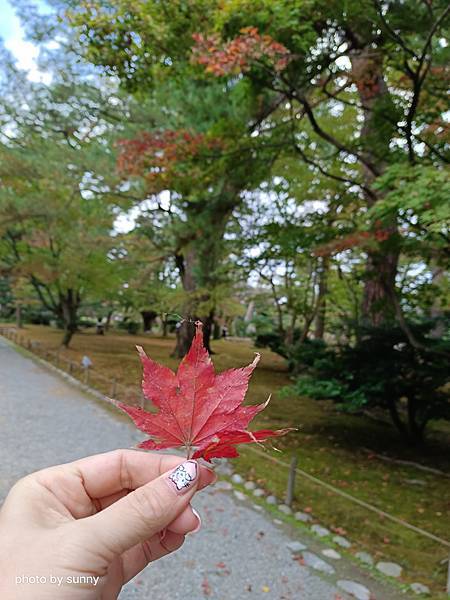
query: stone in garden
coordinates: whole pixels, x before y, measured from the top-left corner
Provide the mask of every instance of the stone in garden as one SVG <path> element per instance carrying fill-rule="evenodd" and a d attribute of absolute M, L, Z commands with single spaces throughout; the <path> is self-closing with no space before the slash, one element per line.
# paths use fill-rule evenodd
<path fill-rule="evenodd" d="M 314 569 L 328 574 L 332 574 L 335 572 L 334 568 L 315 554 L 310 552 L 303 552 L 302 556 L 304 561 L 305 565 Z"/>
<path fill-rule="evenodd" d="M 373 558 L 369 553 L 365 552 L 356 552 L 355 557 L 365 564 L 371 566 L 373 566 L 374 562 Z"/>
<path fill-rule="evenodd" d="M 329 548 L 322 550 L 322 554 L 328 558 L 330 558 L 336 560 L 341 559 L 341 556 L 336 550 Z"/>
<path fill-rule="evenodd" d="M 282 525 L 284 523 L 279 519 L 274 519 L 273 522 L 278 525 Z"/>
<path fill-rule="evenodd" d="M 253 509 L 257 511 L 262 511 L 263 509 L 260 505 L 254 504 L 253 505 Z"/>
<path fill-rule="evenodd" d="M 235 473 L 237 474 L 233 474 L 231 478 L 231 481 L 236 484 L 241 484 L 244 482 L 243 477 L 239 474 Z"/>
<path fill-rule="evenodd" d="M 266 498 L 266 502 L 271 505 L 276 505 L 277 503 L 277 498 L 275 496 L 271 495 L 270 495 Z"/>
<path fill-rule="evenodd" d="M 407 483 L 411 485 L 426 486 L 427 484 L 427 482 L 423 480 L 419 479 L 404 479 L 405 483 Z"/>
<path fill-rule="evenodd" d="M 308 514 L 300 511 L 295 513 L 295 519 L 302 522 L 308 522 L 312 520 L 312 516 Z"/>
<path fill-rule="evenodd" d="M 430 589 L 425 585 L 421 583 L 416 582 L 411 584 L 410 587 L 414 593 L 419 594 L 430 594 Z"/>
<path fill-rule="evenodd" d="M 288 506 L 284 504 L 282 504 L 278 507 L 280 511 L 287 515 L 293 514 L 292 513 L 292 509 Z"/>
<path fill-rule="evenodd" d="M 326 528 L 316 524 L 311 526 L 311 531 L 312 531 L 317 535 L 320 537 L 324 537 L 330 535 L 331 532 Z"/>
<path fill-rule="evenodd" d="M 353 581 L 349 580 L 340 580 L 337 582 L 337 586 L 344 591 L 353 596 L 358 600 L 370 600 L 371 594 L 369 590 L 363 585 Z"/>
<path fill-rule="evenodd" d="M 287 548 L 292 552 L 294 553 L 298 553 L 306 549 L 308 547 L 307 546 L 298 541 L 292 541 L 287 544 Z"/>
<path fill-rule="evenodd" d="M 402 571 L 402 567 L 396 563 L 390 562 L 377 562 L 376 568 L 382 573 L 387 576 L 393 577 L 397 578 L 401 576 Z"/>
<path fill-rule="evenodd" d="M 253 491 L 253 495 L 256 497 L 263 497 L 265 495 L 265 491 L 263 489 L 259 488 L 258 488 Z"/>
<path fill-rule="evenodd" d="M 335 536 L 333 536 L 332 540 L 338 545 L 344 548 L 350 548 L 351 546 L 351 544 L 345 537 L 337 535 Z"/>
<path fill-rule="evenodd" d="M 256 484 L 252 481 L 246 481 L 244 485 L 244 487 L 245 489 L 251 491 L 249 490 L 254 490 L 256 488 Z"/>
<path fill-rule="evenodd" d="M 236 490 L 234 490 L 234 494 L 237 499 L 242 501 L 246 499 L 246 495 L 240 491 Z"/>
<path fill-rule="evenodd" d="M 228 481 L 220 481 L 216 483 L 214 487 L 215 489 L 224 490 L 229 491 L 227 490 L 232 490 L 233 488 L 232 484 Z"/>
<path fill-rule="evenodd" d="M 215 467 L 215 472 L 219 475 L 227 476 L 231 476 L 233 473 L 233 469 L 229 464 L 225 463 L 220 463 Z"/>

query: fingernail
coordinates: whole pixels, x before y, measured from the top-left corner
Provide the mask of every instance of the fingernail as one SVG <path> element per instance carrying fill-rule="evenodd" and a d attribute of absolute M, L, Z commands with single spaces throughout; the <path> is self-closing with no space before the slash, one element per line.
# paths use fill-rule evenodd
<path fill-rule="evenodd" d="M 196 517 L 198 521 L 198 523 L 194 530 L 188 532 L 188 535 L 197 533 L 201 528 L 202 526 L 202 522 L 201 518 L 199 514 L 195 509 L 191 507 L 192 511 Z"/>
<path fill-rule="evenodd" d="M 193 486 L 197 479 L 198 475 L 198 466 L 196 461 L 188 460 L 180 465 L 171 472 L 168 477 L 169 481 L 173 484 L 177 493 L 182 494 L 188 491 Z"/>

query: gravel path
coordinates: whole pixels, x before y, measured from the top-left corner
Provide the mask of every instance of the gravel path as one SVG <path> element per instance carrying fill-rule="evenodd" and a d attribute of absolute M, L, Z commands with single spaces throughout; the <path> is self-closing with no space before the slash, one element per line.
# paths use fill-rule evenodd
<path fill-rule="evenodd" d="M 278 600 L 333 600 L 350 597 L 335 586 L 336 576 L 319 576 L 295 560 L 287 545 L 293 539 L 285 528 L 277 524 L 263 511 L 255 509 L 251 502 L 237 500 L 224 483 L 198 495 L 194 504 L 204 519 L 202 531 L 186 540 L 185 547 L 177 553 L 150 566 L 123 590 L 120 600 L 201 600 L 208 598 L 215 600 L 269 599 Z M 132 447 L 141 437 L 128 422 L 112 413 L 112 409 L 73 386 L 31 359 L 16 351 L 0 337 L 0 482 L 0 502 L 14 482 L 25 474 L 43 467 L 119 447 Z M 300 540 L 317 552 L 317 541 Z M 394 596 L 376 593 L 377 600 Z"/>

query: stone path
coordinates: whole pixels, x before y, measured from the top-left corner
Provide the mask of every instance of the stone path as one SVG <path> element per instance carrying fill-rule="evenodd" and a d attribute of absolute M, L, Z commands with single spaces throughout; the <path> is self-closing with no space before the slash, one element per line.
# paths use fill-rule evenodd
<path fill-rule="evenodd" d="M 343 558 L 339 561 L 317 556 L 327 547 L 313 538 L 299 539 L 299 534 L 271 517 L 243 493 L 236 498 L 228 482 L 220 482 L 215 487 L 198 495 L 194 504 L 203 517 L 203 529 L 187 539 L 181 551 L 150 566 L 123 590 L 120 600 L 201 600 L 208 598 L 215 600 L 269 599 L 278 600 L 333 600 L 354 598 L 347 593 L 341 581 L 355 581 L 370 589 L 375 599 L 396 600 L 399 596 Z M 79 390 L 22 353 L 18 353 L 0 336 L 0 495 L 0 502 L 18 478 L 36 469 L 119 447 L 132 447 L 141 437 L 125 419 L 115 413 L 113 409 Z M 329 568 L 314 570 L 314 556 Z"/>

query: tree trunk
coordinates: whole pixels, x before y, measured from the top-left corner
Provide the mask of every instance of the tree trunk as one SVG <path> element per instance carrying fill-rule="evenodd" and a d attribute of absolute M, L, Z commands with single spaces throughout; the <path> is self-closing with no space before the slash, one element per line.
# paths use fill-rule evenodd
<path fill-rule="evenodd" d="M 315 325 L 314 338 L 323 340 L 325 330 L 326 308 L 326 298 L 328 291 L 328 281 L 329 257 L 322 257 L 320 268 L 317 304 L 317 313 L 315 319 Z"/>
<path fill-rule="evenodd" d="M 412 391 L 412 395 L 408 399 L 407 409 L 409 434 L 411 443 L 415 445 L 422 445 L 424 442 L 424 434 L 426 426 L 429 420 L 430 414 L 427 406 L 423 407 L 418 399 L 414 396 Z"/>
<path fill-rule="evenodd" d="M 168 322 L 167 313 L 163 313 L 161 316 L 162 328 L 162 333 L 163 337 L 167 337 L 168 335 Z"/>
<path fill-rule="evenodd" d="M 214 319 L 213 326 L 213 338 L 214 340 L 218 340 L 221 339 L 222 335 L 222 327 L 218 320 L 216 319 Z"/>
<path fill-rule="evenodd" d="M 288 347 L 292 346 L 294 342 L 295 330 L 296 323 L 297 319 L 297 315 L 298 314 L 294 313 L 291 318 L 291 322 L 287 328 L 284 335 L 284 342 L 287 347 Z"/>
<path fill-rule="evenodd" d="M 195 332 L 195 322 L 200 320 L 203 324 L 204 347 L 213 355 L 210 344 L 214 315 L 214 309 L 210 308 L 206 315 L 201 306 L 211 304 L 209 290 L 215 286 L 215 271 L 219 261 L 225 220 L 218 223 L 214 222 L 214 232 L 190 243 L 183 251 L 176 256 L 176 263 L 180 273 L 183 288 L 187 295 L 187 299 L 183 311 L 184 318 L 177 330 L 177 343 L 172 355 L 181 358 L 187 353 L 192 342 Z M 198 293 L 199 288 L 206 291 Z"/>
<path fill-rule="evenodd" d="M 181 357 L 185 355 L 192 341 L 195 329 L 194 322 L 198 320 L 203 321 L 204 345 L 211 354 L 210 341 L 214 316 L 214 301 L 211 293 L 218 284 L 222 282 L 222 276 L 219 269 L 224 253 L 223 239 L 226 225 L 236 205 L 240 203 L 241 199 L 240 195 L 241 187 L 234 188 L 226 181 L 221 192 L 214 201 L 209 200 L 188 204 L 187 214 L 189 226 L 185 233 L 185 238 L 180 239 L 180 243 L 175 259 L 187 299 L 183 311 L 184 318 L 177 331 L 177 342 L 174 352 L 174 356 Z"/>
<path fill-rule="evenodd" d="M 15 310 L 16 328 L 21 329 L 23 328 L 22 315 L 22 308 L 21 304 L 17 301 L 15 308 Z"/>
<path fill-rule="evenodd" d="M 354 51 L 351 58 L 353 80 L 356 84 L 361 104 L 363 108 L 364 120 L 360 135 L 361 151 L 366 202 L 369 208 L 381 198 L 380 193 L 373 190 L 373 182 L 386 169 L 386 158 L 390 152 L 390 144 L 394 131 L 394 126 L 386 116 L 394 110 L 392 100 L 383 75 L 383 56 L 381 52 L 372 48 L 367 44 Z M 394 311 L 388 292 L 395 284 L 399 254 L 395 240 L 397 232 L 396 216 L 392 215 L 383 223 L 377 223 L 374 233 L 377 248 L 367 250 L 367 257 L 362 309 L 363 319 L 374 327 L 394 319 Z M 377 231 L 382 234 L 382 239 L 376 239 Z"/>
<path fill-rule="evenodd" d="M 195 334 L 195 325 L 193 319 L 185 319 L 177 325 L 176 336 L 176 345 L 173 354 L 174 357 L 180 358 L 184 357 L 187 353 L 190 347 Z"/>
<path fill-rule="evenodd" d="M 109 310 L 107 314 L 105 325 L 105 332 L 109 331 L 110 326 L 112 317 L 114 311 L 113 310 Z"/>
<path fill-rule="evenodd" d="M 430 337 L 434 339 L 440 339 L 444 336 L 446 328 L 444 318 L 444 310 L 441 304 L 441 300 L 438 296 L 434 301 L 431 308 L 431 317 L 437 320 L 436 321 L 435 325 L 430 333 Z M 432 272 L 432 283 L 438 285 L 445 280 L 446 273 L 444 267 L 435 267 Z"/>
<path fill-rule="evenodd" d="M 184 291 L 187 292 L 188 298 L 183 308 L 183 320 L 177 324 L 176 335 L 176 345 L 174 350 L 172 356 L 179 358 L 184 357 L 188 351 L 190 347 L 195 334 L 195 321 L 198 320 L 194 317 L 195 305 L 193 295 L 196 289 L 195 274 L 197 259 L 196 254 L 192 245 L 184 250 L 184 252 L 176 255 L 176 262 L 180 275 Z"/>
<path fill-rule="evenodd" d="M 143 320 L 143 324 L 144 332 L 151 332 L 154 322 L 158 315 L 157 312 L 153 311 L 141 311 L 141 315 Z"/>
<path fill-rule="evenodd" d="M 248 323 L 249 322 L 253 319 L 255 308 L 255 304 L 254 300 L 251 300 L 248 305 L 244 318 L 244 322 Z"/>
<path fill-rule="evenodd" d="M 408 433 L 406 428 L 399 414 L 397 407 L 397 400 L 391 396 L 388 396 L 388 407 L 391 418 L 393 423 L 397 429 L 402 435 L 406 439 L 408 439 Z"/>
<path fill-rule="evenodd" d="M 380 249 L 368 252 L 365 275 L 365 282 L 363 295 L 362 310 L 363 319 L 367 322 L 374 326 L 379 326 L 386 322 L 393 321 L 395 316 L 395 308 L 392 302 L 390 290 L 395 290 L 399 255 L 398 251 L 392 251 Z M 396 232 L 396 226 L 392 226 L 388 229 L 393 236 Z"/>
<path fill-rule="evenodd" d="M 176 345 L 172 356 L 179 358 L 183 358 L 187 353 L 190 347 L 195 334 L 195 323 L 200 320 L 203 324 L 203 336 L 204 346 L 210 354 L 214 354 L 211 348 L 210 344 L 213 320 L 212 316 L 206 317 L 195 317 L 183 320 L 179 325 L 176 332 Z"/>
<path fill-rule="evenodd" d="M 60 295 L 61 314 L 64 326 L 64 334 L 62 342 L 62 346 L 68 347 L 73 336 L 77 329 L 77 313 L 80 302 L 80 297 L 78 293 L 72 289 L 68 289 L 65 295 Z"/>
<path fill-rule="evenodd" d="M 407 400 L 406 414 L 403 421 L 397 407 L 397 401 L 389 396 L 388 406 L 392 421 L 407 443 L 411 445 L 421 445 L 424 441 L 424 433 L 426 425 L 429 419 L 429 414 L 426 408 L 421 411 L 417 400 L 412 394 Z"/>

